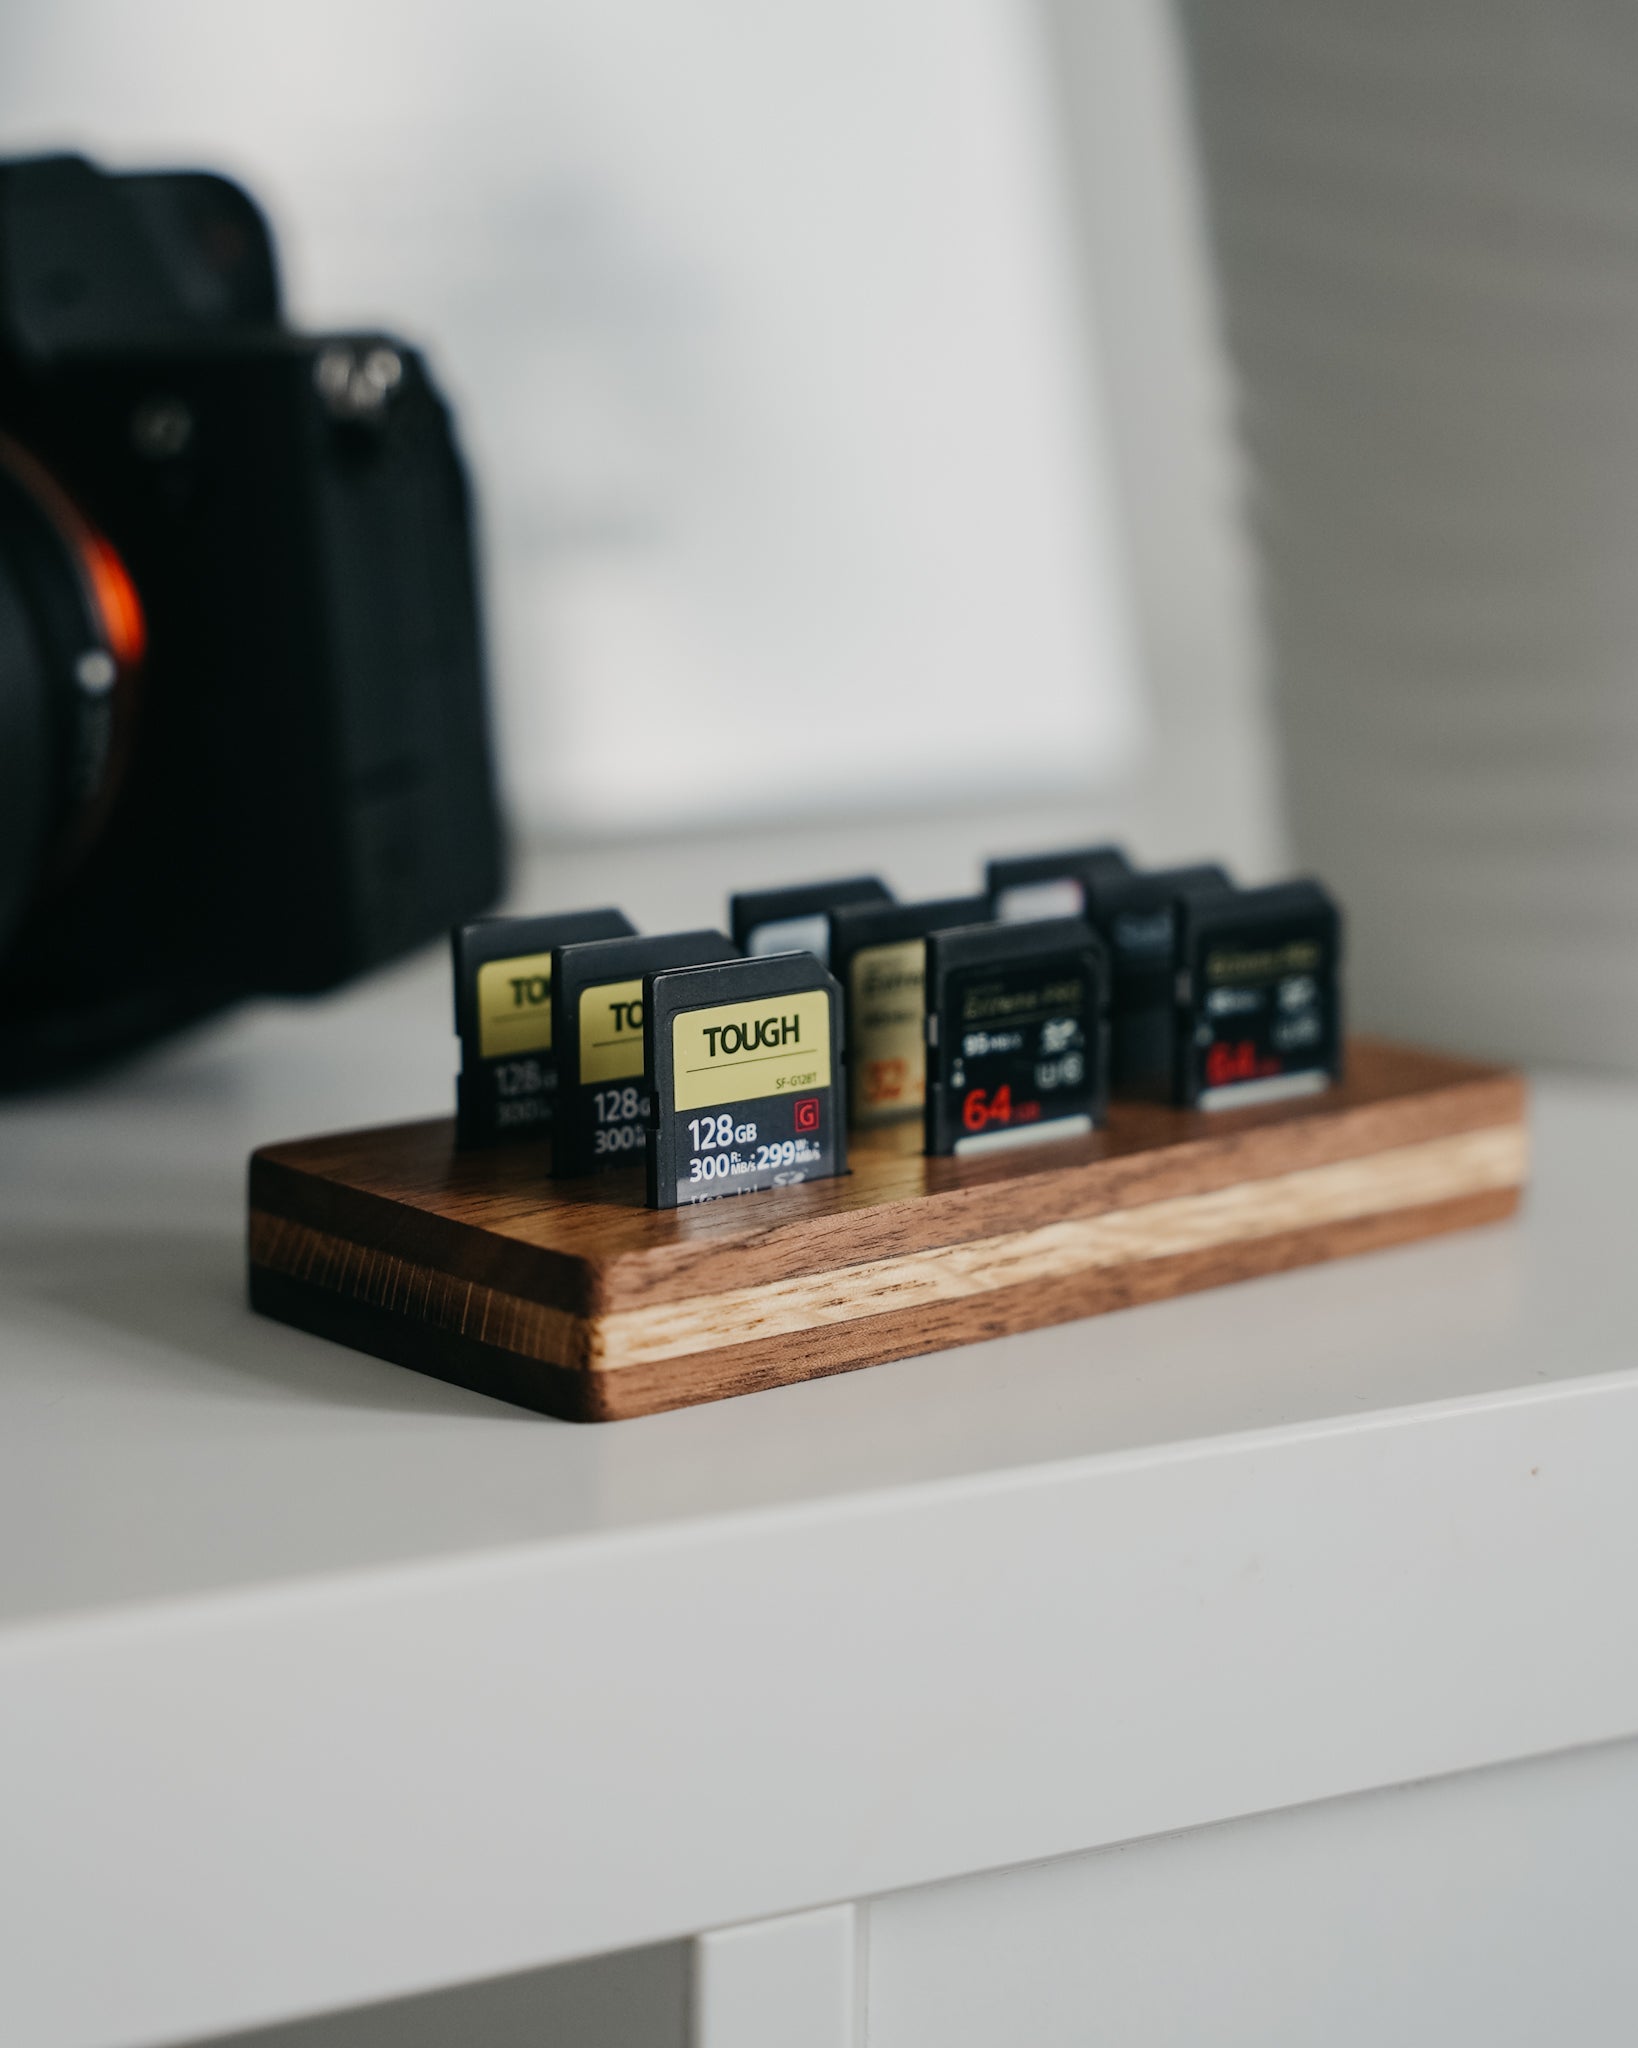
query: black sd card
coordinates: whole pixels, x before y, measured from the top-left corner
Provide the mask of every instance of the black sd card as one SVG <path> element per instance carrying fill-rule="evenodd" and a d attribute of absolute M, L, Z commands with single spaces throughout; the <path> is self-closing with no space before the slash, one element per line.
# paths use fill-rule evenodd
<path fill-rule="evenodd" d="M 570 1178 L 642 1162 L 651 1103 L 644 1063 L 644 978 L 655 970 L 732 959 L 736 949 L 723 933 L 708 930 L 564 945 L 556 951 L 552 986 L 554 1039 L 558 1049 L 560 1080 L 552 1162 L 553 1177 Z"/>
<path fill-rule="evenodd" d="M 910 904 L 872 904 L 838 908 L 830 914 L 830 966 L 844 994 L 844 1056 L 850 1129 L 921 1115 L 925 1098 L 926 936 L 935 930 L 989 921 L 989 899 L 977 896 Z"/>
<path fill-rule="evenodd" d="M 992 906 L 991 916 L 1004 921 L 1036 921 L 1083 915 L 1088 884 L 1132 873 L 1126 852 L 1112 843 L 1052 853 L 992 860 L 986 865 L 985 884 Z"/>
<path fill-rule="evenodd" d="M 636 929 L 618 909 L 607 908 L 582 912 L 485 918 L 452 930 L 456 1027 L 462 1052 L 457 1089 L 457 1136 L 462 1147 L 545 1136 L 551 1126 L 557 1081 L 552 1032 L 551 963 L 553 948 L 566 943 L 631 935 Z"/>
<path fill-rule="evenodd" d="M 799 950 L 813 953 L 823 964 L 828 962 L 830 911 L 849 905 L 891 903 L 893 893 L 875 876 L 860 877 L 736 894 L 729 898 L 730 928 L 736 946 L 747 955 L 756 956 Z"/>
<path fill-rule="evenodd" d="M 841 997 L 837 983 L 809 952 L 796 952 L 718 965 L 656 973 L 647 978 L 647 1056 L 654 1087 L 648 1158 L 649 1204 L 666 1208 L 804 1182 L 846 1172 L 845 1126 L 840 1107 Z"/>
<path fill-rule="evenodd" d="M 1178 904 L 1183 892 L 1230 891 L 1234 884 L 1218 864 L 1203 865 L 1133 872 L 1088 880 L 1085 915 L 1108 949 L 1111 980 L 1110 1086 L 1113 1093 L 1165 1099 L 1173 1093 L 1175 1064 L 1173 1037 L 1176 1002 Z"/>
<path fill-rule="evenodd" d="M 1104 946 L 1082 919 L 1061 919 L 1032 923 L 992 924 L 932 933 L 927 939 L 928 1067 L 925 1125 L 928 1153 L 980 1153 L 1005 1146 L 1088 1132 L 1105 1117 L 1107 1102 L 1108 969 Z"/>
<path fill-rule="evenodd" d="M 1342 1036 L 1340 987 L 1341 921 L 1336 903 L 1317 882 L 1303 880 L 1254 889 L 1185 893 L 1179 900 L 1179 960 L 1176 1044 L 1178 1101 L 1207 1109 L 1273 1101 L 1323 1088 L 1341 1074 Z"/>

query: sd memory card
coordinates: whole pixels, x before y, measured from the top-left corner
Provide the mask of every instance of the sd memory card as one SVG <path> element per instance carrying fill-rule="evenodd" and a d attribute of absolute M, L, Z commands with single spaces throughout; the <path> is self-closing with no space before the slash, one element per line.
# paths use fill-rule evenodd
<path fill-rule="evenodd" d="M 572 1178 L 642 1162 L 651 1102 L 644 1063 L 644 977 L 658 969 L 732 959 L 736 950 L 724 933 L 709 931 L 619 938 L 560 946 L 556 953 L 552 987 L 554 1037 L 559 1059 L 558 1107 L 554 1127 L 552 1171 L 555 1178 Z"/>
<path fill-rule="evenodd" d="M 1340 997 L 1341 919 L 1335 902 L 1318 882 L 1302 880 L 1258 888 L 1184 893 L 1179 900 L 1176 1060 L 1178 1101 L 1203 1108 L 1240 1107 L 1315 1091 L 1340 1077 L 1343 1047 Z"/>
<path fill-rule="evenodd" d="M 846 1172 L 845 1122 L 840 1109 L 841 997 L 837 983 L 810 953 L 793 953 L 656 973 L 647 978 L 647 1055 L 653 1086 L 647 1196 L 652 1207 L 666 1208 L 805 1182 Z"/>
<path fill-rule="evenodd" d="M 844 993 L 844 1060 L 850 1129 L 921 1115 L 925 1097 L 925 967 L 927 934 L 935 930 L 989 921 L 989 899 L 979 896 L 910 904 L 872 904 L 837 908 L 830 915 L 830 966 Z"/>
<path fill-rule="evenodd" d="M 565 943 L 630 935 L 636 929 L 619 910 L 608 908 L 582 912 L 484 918 L 452 930 L 456 1028 L 462 1052 L 457 1089 L 457 1137 L 461 1146 L 481 1146 L 514 1139 L 543 1137 L 550 1129 L 558 1078 L 554 1059 L 550 984 L 552 949 Z"/>
<path fill-rule="evenodd" d="M 1088 884 L 1133 872 L 1126 853 L 1116 844 L 1104 844 L 1052 853 L 990 860 L 985 869 L 985 884 L 992 906 L 991 916 L 1004 921 L 1037 921 L 1084 914 Z"/>
<path fill-rule="evenodd" d="M 892 892 L 875 876 L 858 877 L 736 894 L 729 898 L 730 928 L 736 947 L 753 957 L 801 949 L 815 955 L 823 964 L 828 962 L 830 911 L 845 906 L 893 901 Z"/>
<path fill-rule="evenodd" d="M 1090 927 L 1080 918 L 995 924 L 932 933 L 927 937 L 928 1077 L 925 1111 L 926 1151 L 965 1154 L 1089 1132 L 1104 1119 L 1107 1105 L 1108 966 L 1104 948 Z"/>
<path fill-rule="evenodd" d="M 1166 1099 L 1173 1093 L 1175 1063 L 1173 1036 L 1176 997 L 1178 901 L 1184 892 L 1230 891 L 1234 885 L 1220 865 L 1202 864 L 1089 879 L 1086 890 L 1086 915 L 1108 950 L 1111 976 L 1110 1083 L 1112 1093 Z"/>

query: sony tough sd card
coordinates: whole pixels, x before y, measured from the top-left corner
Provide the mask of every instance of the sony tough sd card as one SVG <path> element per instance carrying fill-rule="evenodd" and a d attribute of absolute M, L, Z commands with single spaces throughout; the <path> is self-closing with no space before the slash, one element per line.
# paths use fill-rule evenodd
<path fill-rule="evenodd" d="M 871 875 L 736 894 L 729 898 L 730 926 L 735 945 L 752 957 L 800 949 L 812 953 L 823 963 L 828 963 L 829 911 L 848 905 L 892 902 L 892 894 L 883 882 Z"/>
<path fill-rule="evenodd" d="M 710 930 L 645 937 L 628 937 L 561 946 L 556 952 L 553 982 L 554 1037 L 559 1059 L 559 1085 L 552 1165 L 554 1178 L 571 1178 L 641 1162 L 646 1148 L 650 1101 L 644 1062 L 644 978 L 657 969 L 733 959 L 736 950 L 724 933 Z"/>
<path fill-rule="evenodd" d="M 841 998 L 837 983 L 809 952 L 793 952 L 718 965 L 659 972 L 646 978 L 648 1055 L 653 1086 L 648 1169 L 648 1202 L 666 1208 L 841 1174 L 846 1170 L 845 1123 L 840 1106 Z"/>
<path fill-rule="evenodd" d="M 452 931 L 456 1026 L 462 1054 L 457 1093 L 457 1139 L 462 1146 L 480 1146 L 513 1139 L 542 1137 L 550 1130 L 557 1079 L 553 1050 L 551 995 L 551 951 L 560 944 L 632 934 L 635 929 L 619 910 L 607 908 L 583 912 L 484 918 Z"/>
<path fill-rule="evenodd" d="M 910 904 L 869 904 L 838 908 L 830 913 L 830 965 L 845 997 L 844 1056 L 850 1129 L 922 1115 L 925 1095 L 925 965 L 927 933 L 939 929 L 986 922 L 991 916 L 987 897 L 977 896 Z"/>
<path fill-rule="evenodd" d="M 1119 845 L 1104 844 L 1050 853 L 990 860 L 985 869 L 985 885 L 992 905 L 991 916 L 1004 921 L 1033 921 L 1083 915 L 1089 882 L 1131 873 L 1131 863 Z"/>
<path fill-rule="evenodd" d="M 1341 923 L 1337 905 L 1319 883 L 1305 880 L 1258 888 L 1184 893 L 1179 899 L 1176 1055 L 1178 1101 L 1208 1109 L 1272 1101 L 1322 1088 L 1340 1076 L 1342 1056 L 1340 985 Z"/>
<path fill-rule="evenodd" d="M 926 1151 L 936 1154 L 978 1153 L 1026 1142 L 1083 1134 L 1103 1120 L 1107 1102 L 1108 966 L 1103 944 L 1081 918 L 998 924 L 931 933 L 927 938 L 928 1078 L 925 1111 Z"/>
<path fill-rule="evenodd" d="M 1178 902 L 1184 892 L 1232 891 L 1231 879 L 1219 865 L 1199 865 L 1097 877 L 1087 881 L 1085 915 L 1104 942 L 1109 955 L 1111 979 L 1110 1084 L 1112 1093 L 1168 1100 L 1173 1092 L 1175 1063 L 1173 1036 L 1176 995 Z"/>

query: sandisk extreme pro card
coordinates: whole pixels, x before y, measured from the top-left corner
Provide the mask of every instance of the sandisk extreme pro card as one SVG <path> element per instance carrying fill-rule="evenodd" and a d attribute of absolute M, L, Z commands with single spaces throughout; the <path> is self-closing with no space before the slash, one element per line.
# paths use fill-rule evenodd
<path fill-rule="evenodd" d="M 846 1172 L 845 1124 L 840 1104 L 841 992 L 834 979 L 810 952 L 793 953 L 656 973 L 645 980 L 647 1055 L 653 1085 L 647 1194 L 651 1206 L 666 1208 L 797 1184 Z"/>
<path fill-rule="evenodd" d="M 616 908 L 580 912 L 484 918 L 452 930 L 456 1027 L 462 1055 L 457 1090 L 457 1136 L 463 1147 L 545 1136 L 551 1126 L 558 1077 L 554 1058 L 551 982 L 553 948 L 566 943 L 634 934 L 635 928 Z"/>
<path fill-rule="evenodd" d="M 844 906 L 892 902 L 892 893 L 880 879 L 870 875 L 735 894 L 729 898 L 730 928 L 736 946 L 747 955 L 758 956 L 797 950 L 808 951 L 828 965 L 829 913 Z"/>
<path fill-rule="evenodd" d="M 1131 863 L 1122 848 L 1110 843 L 1035 855 L 1009 857 L 988 861 L 984 881 L 992 905 L 991 916 L 1002 921 L 1031 922 L 1084 914 L 1089 884 L 1132 873 Z"/>
<path fill-rule="evenodd" d="M 1319 1090 L 1341 1076 L 1343 1048 L 1340 983 L 1342 937 L 1339 908 L 1319 882 L 1302 880 L 1259 888 L 1185 893 L 1179 900 L 1178 1022 L 1176 1032 L 1177 1100 L 1204 1109 L 1247 1106 Z"/>
<path fill-rule="evenodd" d="M 926 1151 L 935 1154 L 981 1153 L 1019 1144 L 1086 1134 L 1103 1121 L 1107 1109 L 1108 965 L 1103 945 L 1083 919 L 1060 919 L 1028 924 L 999 923 L 931 933 L 927 938 L 928 1068 L 925 1113 Z"/>
<path fill-rule="evenodd" d="M 558 1050 L 560 1080 L 552 1162 L 553 1177 L 569 1178 L 641 1163 L 647 1144 L 649 1086 L 644 1061 L 644 977 L 658 969 L 735 958 L 733 942 L 716 930 L 643 937 L 626 937 L 560 946 L 554 957 L 553 989 L 554 1039 Z"/>
<path fill-rule="evenodd" d="M 990 911 L 987 897 L 973 896 L 910 904 L 868 904 L 838 908 L 830 913 L 830 966 L 845 996 L 844 1051 L 850 1130 L 922 1115 L 925 1096 L 925 966 L 927 934 L 938 929 L 988 922 Z"/>

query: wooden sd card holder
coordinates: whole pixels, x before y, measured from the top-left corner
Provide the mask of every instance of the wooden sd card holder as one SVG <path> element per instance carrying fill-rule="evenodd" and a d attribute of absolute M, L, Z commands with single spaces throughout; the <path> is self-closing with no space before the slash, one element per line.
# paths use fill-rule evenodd
<path fill-rule="evenodd" d="M 1509 1070 L 1361 1037 L 1351 1043 L 1346 1080 L 1325 1093 L 1280 1104 L 1211 1113 L 1121 1101 L 1094 1135 L 977 1159 L 924 1157 L 919 1122 L 856 1134 L 847 1177 L 661 1212 L 643 1206 L 640 1169 L 555 1185 L 546 1176 L 546 1142 L 459 1152 L 450 1118 L 267 1146 L 250 1161 L 250 1302 L 260 1312 L 416 1370 L 550 1415 L 596 1421 L 643 1415 L 1085 1316 L 1503 1218 L 1516 1209 L 1527 1171 L 1524 1081 Z"/>

